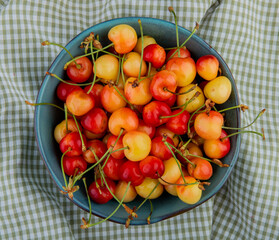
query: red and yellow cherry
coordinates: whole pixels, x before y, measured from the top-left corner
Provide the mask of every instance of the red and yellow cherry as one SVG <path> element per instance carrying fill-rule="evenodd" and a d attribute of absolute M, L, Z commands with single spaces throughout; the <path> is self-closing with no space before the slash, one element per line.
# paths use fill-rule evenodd
<path fill-rule="evenodd" d="M 163 175 L 164 171 L 165 171 L 165 167 L 162 160 L 154 156 L 147 156 L 146 158 L 140 161 L 139 166 L 143 176 L 151 178 L 156 179 Z"/>
<path fill-rule="evenodd" d="M 126 102 L 125 101 L 122 97 L 117 91 L 114 87 L 108 84 L 109 85 L 105 85 L 101 93 L 101 102 L 104 109 L 110 113 L 116 111 L 116 110 L 126 106 Z M 121 94 L 124 95 L 124 91 L 121 89 L 117 87 L 116 87 Z"/>
<path fill-rule="evenodd" d="M 171 114 L 171 110 L 169 106 L 164 102 L 158 101 L 151 101 L 151 102 L 144 106 L 142 114 L 144 122 L 149 125 L 156 127 L 157 127 L 167 122 L 168 120 L 168 118 L 160 118 L 163 116 L 168 116 Z"/>
<path fill-rule="evenodd" d="M 168 185 L 168 183 L 176 183 L 178 179 L 179 179 L 181 175 L 181 171 L 180 170 L 181 164 L 172 157 L 173 158 L 171 158 L 167 160 L 163 161 L 165 168 L 164 174 L 163 174 L 159 180 L 161 184 L 166 185 Z"/>
<path fill-rule="evenodd" d="M 98 134 L 93 133 L 88 130 L 84 129 L 83 128 L 83 132 L 86 138 L 90 140 L 96 139 L 100 139 L 104 137 L 106 133 L 107 132 L 105 132 Z"/>
<path fill-rule="evenodd" d="M 70 79 L 71 80 L 77 83 L 81 83 L 87 81 L 89 78 L 91 76 L 93 67 L 92 66 L 92 62 L 86 57 L 83 57 L 76 59 L 76 63 L 74 62 L 70 63 L 67 67 L 67 71 L 66 69 L 67 74 Z M 78 64 L 78 68 L 77 66 Z"/>
<path fill-rule="evenodd" d="M 197 94 L 198 91 L 199 93 L 199 95 L 189 102 L 186 107 L 185 110 L 191 113 L 198 109 L 199 108 L 204 104 L 205 100 L 205 98 L 203 92 L 199 87 L 200 86 L 196 86 L 193 90 L 187 93 L 183 94 L 177 96 L 177 105 L 180 106 L 185 104 Z M 188 91 L 196 85 L 193 84 L 189 84 L 188 86 L 180 88 L 178 92 L 179 93 L 183 93 Z"/>
<path fill-rule="evenodd" d="M 123 54 L 131 52 L 135 47 L 137 43 L 137 34 L 134 28 L 129 25 L 125 24 L 122 24 L 115 26 L 109 30 L 108 34 L 108 38 L 114 45 L 115 51 L 120 54 Z"/>
<path fill-rule="evenodd" d="M 82 142 L 80 136 L 78 132 L 71 132 L 64 136 L 59 143 L 59 146 L 62 153 L 66 152 L 67 150 L 66 156 L 77 156 L 82 155 L 83 151 L 82 146 Z M 87 144 L 86 139 L 84 135 L 82 135 L 83 141 L 85 145 Z"/>
<path fill-rule="evenodd" d="M 199 188 L 199 184 L 195 178 L 190 176 L 185 176 L 184 179 L 181 177 L 179 179 L 176 183 L 179 184 L 185 184 L 184 180 L 185 179 L 187 185 L 185 186 L 181 185 L 177 185 L 176 188 L 177 194 L 180 200 L 188 204 L 194 204 L 198 202 L 201 198 L 202 194 L 202 190 Z"/>
<path fill-rule="evenodd" d="M 203 180 L 207 180 L 211 177 L 213 173 L 213 169 L 211 163 L 206 160 L 201 158 L 195 157 L 196 158 L 192 158 L 191 161 L 195 166 L 189 163 L 187 165 L 188 174 L 196 179 Z"/>
<path fill-rule="evenodd" d="M 139 185 L 134 187 L 138 195 L 145 199 L 155 199 L 161 196 L 164 190 L 164 189 L 163 185 L 159 183 L 158 179 L 154 179 L 146 177 L 143 182 Z M 157 188 L 156 186 L 157 184 Z"/>
<path fill-rule="evenodd" d="M 109 119 L 108 126 L 109 130 L 113 135 L 118 136 L 120 133 L 123 128 L 126 131 L 130 131 L 135 130 L 137 129 L 139 124 L 139 120 L 137 115 L 134 111 L 129 108 L 120 108 L 112 113 Z"/>
<path fill-rule="evenodd" d="M 170 144 L 173 145 L 174 145 L 172 139 L 166 136 L 160 136 L 153 138 L 151 144 L 151 149 L 150 153 L 151 155 L 159 158 L 162 160 L 167 160 L 172 157 L 172 151 L 170 151 L 168 147 L 164 144 L 163 140 L 165 137 L 165 141 Z"/>
<path fill-rule="evenodd" d="M 153 37 L 146 35 L 144 36 L 143 37 L 143 49 L 147 46 L 151 44 L 156 44 L 156 41 Z M 137 41 L 137 43 L 134 49 L 134 52 L 140 53 L 141 55 L 142 47 L 142 39 L 140 36 Z"/>
<path fill-rule="evenodd" d="M 222 114 L 216 111 L 210 110 L 208 113 L 206 112 L 199 113 L 196 117 L 194 123 L 194 128 L 197 134 L 204 139 L 217 139 L 221 136 L 222 128 L 224 121 Z"/>
<path fill-rule="evenodd" d="M 134 130 L 135 131 L 130 131 L 125 134 L 122 141 L 124 147 L 128 147 L 124 151 L 125 157 L 131 161 L 140 161 L 147 157 L 149 155 L 151 148 L 151 140 L 149 136 L 146 133 Z"/>
<path fill-rule="evenodd" d="M 116 81 L 118 75 L 119 67 L 119 63 L 118 59 L 114 56 L 108 54 L 104 54 L 96 59 L 94 69 L 93 67 L 94 72 L 98 78 L 101 78 L 109 81 L 110 80 L 114 82 Z"/>
<path fill-rule="evenodd" d="M 77 175 L 83 172 L 87 169 L 87 162 L 84 160 L 82 156 L 74 156 L 70 157 L 68 156 L 64 156 L 63 161 L 63 168 L 66 175 L 71 176 Z"/>
<path fill-rule="evenodd" d="M 81 117 L 80 122 L 84 129 L 88 130 L 93 133 L 95 134 L 99 134 L 104 133 L 107 129 L 108 123 L 108 119 L 107 115 L 103 109 L 101 108 L 93 108 L 87 113 Z"/>
<path fill-rule="evenodd" d="M 129 52 L 125 57 L 125 59 L 123 63 L 123 71 L 126 76 L 131 77 L 138 77 L 140 69 L 141 69 L 141 76 L 143 76 L 146 74 L 147 70 L 147 66 L 145 61 L 143 60 L 141 63 L 141 56 L 139 53 L 135 52 Z"/>
<path fill-rule="evenodd" d="M 148 125 L 141 119 L 139 119 L 139 124 L 137 129 L 135 130 L 140 131 L 146 133 L 150 138 L 151 139 L 155 136 L 156 128 L 153 126 Z"/>
<path fill-rule="evenodd" d="M 66 120 L 64 120 L 57 125 L 56 126 L 54 130 L 54 137 L 57 143 L 59 143 L 61 140 L 67 133 L 72 132 L 77 132 L 78 130 L 77 126 L 74 120 L 75 119 L 69 118 L 67 122 L 68 126 L 68 130 L 67 132 L 66 124 Z"/>
<path fill-rule="evenodd" d="M 209 81 L 212 80 L 217 77 L 219 68 L 219 62 L 217 58 L 215 56 L 211 55 L 206 55 L 201 57 L 197 60 L 196 65 L 197 73 L 204 79 Z"/>
<path fill-rule="evenodd" d="M 178 136 L 173 132 L 166 127 L 166 125 L 162 125 L 156 128 L 155 136 L 157 137 L 160 136 L 165 136 L 165 135 L 172 139 L 173 143 L 173 144 L 175 147 L 179 144 L 179 140 L 180 141 Z"/>
<path fill-rule="evenodd" d="M 104 86 L 100 84 L 95 83 L 92 88 L 90 92 L 89 91 L 89 95 L 91 95 L 94 99 L 95 103 L 95 107 L 99 107 L 102 108 L 101 97 L 101 93 Z M 86 86 L 84 89 L 85 92 L 87 93 L 91 87 L 92 86 Z"/>
<path fill-rule="evenodd" d="M 188 151 L 184 151 L 186 150 L 182 148 L 182 149 L 180 148 L 181 153 L 189 160 L 190 160 L 196 157 L 197 156 L 203 157 L 203 153 L 199 146 L 194 143 L 191 142 L 187 144 L 186 149 Z M 182 164 L 186 165 L 188 164 L 187 160 L 186 160 L 179 154 L 177 154 L 177 157 Z M 195 157 L 193 156 L 190 155 L 195 155 Z"/>
<path fill-rule="evenodd" d="M 215 140 L 205 140 L 203 146 L 204 151 L 207 157 L 208 156 L 210 158 L 214 158 L 219 159 L 224 157 L 229 153 L 230 149 L 230 142 L 229 138 L 222 139 L 228 135 L 223 128 L 221 134 L 219 138 Z"/>
<path fill-rule="evenodd" d="M 184 47 L 180 48 L 177 52 L 177 49 L 173 49 L 168 52 L 166 58 L 167 62 L 171 57 L 174 58 L 179 57 L 178 52 L 180 53 L 180 58 L 184 58 L 191 57 L 191 53 L 190 52 L 186 47 Z"/>
<path fill-rule="evenodd" d="M 107 144 L 107 148 L 113 147 L 112 151 L 111 156 L 117 159 L 123 159 L 125 157 L 124 150 L 120 150 L 118 149 L 123 148 L 123 144 L 122 139 L 123 141 L 123 135 L 119 137 L 118 141 L 116 143 L 116 141 L 118 137 L 114 135 L 111 135 L 108 139 Z"/>
<path fill-rule="evenodd" d="M 228 99 L 230 97 L 232 88 L 230 80 L 226 77 L 224 76 L 220 76 L 216 78 L 207 83 L 205 87 L 204 88 L 204 94 L 206 97 L 207 98 L 211 99 L 212 101 L 218 104 L 222 104 L 226 102 Z"/>
<path fill-rule="evenodd" d="M 190 118 L 190 113 L 185 110 L 181 109 L 177 109 L 173 111 L 171 115 L 175 116 L 170 118 L 166 124 L 166 127 L 174 133 L 179 135 L 183 135 L 187 132 L 188 128 L 188 122 Z M 177 115 L 178 114 L 180 115 Z"/>
<path fill-rule="evenodd" d="M 127 161 L 121 165 L 121 167 L 119 170 L 119 174 L 120 180 L 127 182 L 131 182 L 131 185 L 135 186 L 139 185 L 143 182 L 144 178 L 144 177 L 141 172 L 139 166 L 139 162 L 136 162 L 130 161 L 129 160 Z"/>
<path fill-rule="evenodd" d="M 195 61 L 191 58 L 190 57 L 186 58 L 180 58 L 176 57 L 178 58 L 173 58 L 168 61 L 166 65 L 166 69 L 175 73 L 177 77 L 177 86 L 182 87 L 184 87 L 188 85 L 193 82 L 196 76 L 196 68 Z"/>
<path fill-rule="evenodd" d="M 141 78 L 139 82 L 137 79 L 138 78 L 131 77 L 127 79 L 125 84 L 124 91 L 126 99 L 132 104 L 139 105 L 144 105 L 150 102 L 152 98 L 152 95 L 150 91 L 150 86 L 151 80 L 148 78 Z"/>
<path fill-rule="evenodd" d="M 66 105 L 69 111 L 76 116 L 81 116 L 85 114 L 91 110 L 95 105 L 95 103 L 94 98 L 84 92 L 84 90 L 73 90 L 68 96 L 66 100 Z"/>
<path fill-rule="evenodd" d="M 150 44 L 144 48 L 143 56 L 143 60 L 147 61 L 145 62 L 150 62 L 154 68 L 160 68 L 164 65 L 166 58 L 166 53 L 163 47 L 162 47 L 158 44 Z"/>
<path fill-rule="evenodd" d="M 167 70 L 164 70 L 157 72 L 153 78 L 152 79 L 150 86 L 150 91 L 153 97 L 157 100 L 161 101 L 165 101 L 169 99 L 173 94 L 174 91 L 175 93 L 177 86 L 176 75 L 172 72 Z"/>
<path fill-rule="evenodd" d="M 126 203 L 133 201 L 136 198 L 137 194 L 137 193 L 134 186 L 133 185 L 129 185 L 129 187 L 127 191 L 126 196 L 125 193 L 128 186 L 128 183 L 125 181 L 118 181 L 117 186 L 116 184 L 115 194 L 116 198 L 120 201 L 123 199 L 123 202 Z M 123 196 L 125 195 L 125 197 Z M 124 199 L 122 198 L 124 197 Z"/>
<path fill-rule="evenodd" d="M 105 180 L 110 190 L 110 191 L 109 191 L 106 185 L 102 179 L 100 178 L 98 178 L 96 182 L 91 183 L 89 187 L 88 188 L 88 194 L 91 199 L 95 202 L 100 204 L 104 204 L 106 203 L 113 198 L 113 195 L 109 192 L 111 191 L 114 194 L 115 193 L 116 185 L 114 181 L 106 177 Z"/>
<path fill-rule="evenodd" d="M 87 150 L 84 152 L 83 153 L 83 157 L 86 162 L 90 164 L 97 162 L 97 158 L 96 160 L 94 153 L 97 154 L 96 155 L 99 159 L 106 153 L 107 149 L 107 147 L 105 143 L 97 139 L 95 139 L 87 141 L 87 145 L 86 146 Z M 94 152 L 93 154 L 93 150 Z"/>
<path fill-rule="evenodd" d="M 66 99 L 69 94 L 74 90 L 79 90 L 77 89 L 81 90 L 81 87 L 75 85 L 67 84 L 70 83 L 75 83 L 72 81 L 67 81 L 67 83 L 63 82 L 60 82 L 57 87 L 56 92 L 57 96 L 61 101 L 66 102 Z"/>
<path fill-rule="evenodd" d="M 108 159 L 105 163 L 104 161 L 105 165 L 103 166 L 103 170 L 106 176 L 113 180 L 118 181 L 120 178 L 119 174 L 119 170 L 123 164 L 128 160 L 124 159 L 117 159 L 111 156 L 110 155 Z"/>

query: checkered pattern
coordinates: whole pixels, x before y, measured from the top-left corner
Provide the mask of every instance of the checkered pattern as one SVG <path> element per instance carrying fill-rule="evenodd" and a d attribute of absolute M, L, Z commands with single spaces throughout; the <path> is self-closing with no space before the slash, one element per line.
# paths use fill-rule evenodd
<path fill-rule="evenodd" d="M 59 1 L 46 0 L 36 1 L 28 0 L 16 1 L 0 0 L 0 137 L 0 182 L 0 239 L 162 239 L 279 239 L 279 193 L 278 189 L 279 177 L 278 147 L 279 123 L 278 104 L 279 98 L 278 69 L 279 44 L 278 33 L 279 13 L 279 0 L 232 1 L 214 0 L 157 1 L 133 0 Z M 224 58 L 230 67 L 236 80 L 241 102 L 249 106 L 250 110 L 242 114 L 242 125 L 249 124 L 263 107 L 268 110 L 252 127 L 258 129 L 264 128 L 266 137 L 264 142 L 257 136 L 250 134 L 243 134 L 239 159 L 228 181 L 217 195 L 205 203 L 191 211 L 170 219 L 148 226 L 131 226 L 128 230 L 120 225 L 108 221 L 87 230 L 80 229 L 81 218 L 88 215 L 59 193 L 40 157 L 36 146 L 33 125 L 34 109 L 25 105 L 24 100 L 34 101 L 45 73 L 60 49 L 53 46 L 43 47 L 39 44 L 44 40 L 65 44 L 77 34 L 92 25 L 115 17 L 144 16 L 173 21 L 173 17 L 167 10 L 168 6 L 173 6 L 179 18 L 178 24 L 191 30 L 197 20 L 200 24 L 199 35 L 212 45 Z M 93 221 L 98 221 L 98 217 L 93 217 Z"/>

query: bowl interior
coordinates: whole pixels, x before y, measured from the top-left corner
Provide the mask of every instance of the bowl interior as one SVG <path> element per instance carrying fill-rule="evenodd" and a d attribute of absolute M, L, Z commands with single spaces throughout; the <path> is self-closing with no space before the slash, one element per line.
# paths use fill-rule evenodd
<path fill-rule="evenodd" d="M 235 136 L 231 138 L 231 149 L 229 153 L 222 161 L 231 166 L 227 168 L 214 167 L 214 174 L 210 180 L 211 185 L 207 186 L 199 202 L 193 205 L 189 205 L 184 203 L 177 198 L 165 193 L 160 198 L 153 200 L 153 213 L 151 219 L 151 224 L 173 216 L 183 213 L 201 204 L 218 192 L 227 179 L 238 157 L 240 142 L 240 136 Z M 64 113 L 60 110 L 50 106 L 37 106 L 35 112 L 35 131 L 39 150 L 47 168 L 60 190 L 65 183 L 61 172 L 60 161 L 61 155 L 58 144 L 54 141 L 53 132 L 54 128 L 64 117 Z M 66 48 L 75 56 L 79 55 L 83 53 L 79 47 L 84 38 L 92 32 L 99 35 L 102 45 L 105 46 L 110 43 L 107 38 L 107 34 L 111 27 L 120 24 L 125 23 L 134 27 L 140 37 L 140 31 L 137 17 L 129 17 L 110 20 L 96 25 L 89 28 L 78 35 L 67 44 Z M 196 60 L 201 56 L 209 54 L 216 56 L 220 63 L 221 70 L 223 75 L 229 78 L 232 84 L 232 92 L 228 101 L 219 107 L 222 108 L 233 106 L 239 104 L 237 91 L 233 77 L 227 65 L 220 55 L 209 45 L 196 35 L 193 36 L 186 45 L 190 51 L 194 60 Z M 158 43 L 164 47 L 171 47 L 176 46 L 175 24 L 158 19 L 146 18 L 141 18 L 144 35 L 149 35 L 155 38 Z M 37 97 L 37 103 L 47 102 L 48 103 L 61 104 L 56 95 L 56 88 L 59 81 L 52 77 L 46 74 Z M 59 54 L 50 67 L 49 72 L 54 73 L 62 78 L 66 78 L 63 66 L 70 58 L 64 49 Z M 92 213 L 103 218 L 107 217 L 119 204 L 115 201 L 111 201 L 103 205 L 92 203 Z M 79 191 L 74 194 L 73 202 L 81 208 L 89 212 L 88 202 L 82 182 L 81 182 Z M 137 213 L 139 217 L 130 222 L 133 225 L 142 225 L 147 224 L 146 219 L 150 212 L 150 206 L 147 201 Z M 233 127 L 240 127 L 240 114 L 239 110 L 230 110 L 225 116 L 226 125 Z M 109 220 L 124 224 L 127 218 L 127 214 L 122 207 Z M 179 26 L 179 37 L 182 44 L 191 32 Z M 133 202 L 126 204 L 131 207 L 139 206 L 142 201 L 142 198 L 137 198 Z M 88 181 L 92 178 L 89 173 L 87 176 Z"/>

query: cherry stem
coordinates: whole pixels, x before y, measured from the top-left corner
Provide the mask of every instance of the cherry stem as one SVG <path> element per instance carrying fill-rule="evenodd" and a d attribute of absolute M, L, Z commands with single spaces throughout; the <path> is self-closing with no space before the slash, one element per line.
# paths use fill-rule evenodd
<path fill-rule="evenodd" d="M 161 119 L 166 118 L 170 118 L 175 117 L 179 115 L 184 112 L 188 104 L 195 100 L 200 94 L 200 92 L 196 92 L 195 94 L 189 101 L 185 102 L 183 107 L 180 112 L 177 113 L 173 115 L 163 116 L 160 117 Z"/>
<path fill-rule="evenodd" d="M 179 48 L 179 41 L 178 30 L 177 17 L 175 12 L 173 8 L 174 7 L 169 7 L 168 10 L 172 13 L 174 17 L 176 30 L 176 34 L 177 48 Z M 180 57 L 180 51 L 178 51 L 178 57 Z"/>
<path fill-rule="evenodd" d="M 140 44 L 142 44 L 141 47 L 141 56 L 140 65 L 138 78 L 140 81 L 141 76 L 141 72 L 143 60 L 143 48 L 144 44 L 143 31 L 141 21 L 139 18 L 138 21 L 140 29 L 142 43 Z"/>
<path fill-rule="evenodd" d="M 163 90 L 171 93 L 175 95 L 183 95 L 188 93 L 195 89 L 197 86 L 198 85 L 195 85 L 186 91 L 181 93 L 177 93 L 172 91 L 165 87 L 164 86 Z"/>
<path fill-rule="evenodd" d="M 113 87 L 117 92 L 123 99 L 127 104 L 129 104 L 130 107 L 133 111 L 134 109 L 134 107 L 125 97 L 119 90 L 117 87 L 118 86 L 113 85 Z"/>
<path fill-rule="evenodd" d="M 92 47 L 93 49 L 92 40 L 90 43 L 91 53 L 91 55 L 93 63 L 93 71 L 96 73 L 96 67 L 95 60 L 93 52 L 93 51 Z M 95 75 L 94 73 L 93 80 L 91 86 L 87 92 L 87 94 L 89 94 L 93 88 L 94 85 L 96 81 L 96 74 Z"/>
<path fill-rule="evenodd" d="M 152 190 L 148 195 L 136 209 L 136 211 L 138 211 L 148 199 L 158 186 L 160 183 L 159 181 L 158 181 L 154 188 Z"/>
<path fill-rule="evenodd" d="M 240 108 L 243 112 L 244 111 L 249 108 L 247 107 L 249 106 L 243 105 L 245 104 L 241 104 L 239 105 L 230 107 L 225 109 L 219 110 L 219 113 L 234 109 Z"/>
<path fill-rule="evenodd" d="M 211 159 L 203 157 L 204 156 L 200 156 L 192 154 L 191 155 L 188 151 L 187 155 L 190 156 L 203 159 L 207 161 L 215 164 L 219 166 L 220 167 L 230 167 L 228 166 L 230 165 L 226 164 L 220 163 L 222 162 L 218 159 L 215 160 L 215 161 Z M 216 161 L 217 160 L 219 161 Z"/>
<path fill-rule="evenodd" d="M 89 56 L 93 53 L 89 53 L 76 57 L 73 59 L 67 62 L 64 66 L 64 70 L 66 70 L 69 64 L 70 64 L 74 61 L 78 59 L 86 56 Z M 102 52 L 103 50 L 108 48 L 114 45 L 112 42 L 111 44 L 107 45 L 108 46 L 101 48 L 103 49 L 99 49 L 93 52 L 94 53 Z"/>
<path fill-rule="evenodd" d="M 201 106 L 192 113 L 189 119 L 188 124 L 188 134 L 190 134 L 190 124 L 193 117 L 193 116 L 205 106 L 205 104 L 204 104 Z"/>
<path fill-rule="evenodd" d="M 82 152 L 85 152 L 86 150 L 86 148 L 83 138 L 79 125 L 76 119 L 75 115 L 72 115 L 73 118 L 77 127 L 79 135 L 81 140 L 82 146 Z"/>
<path fill-rule="evenodd" d="M 122 79 L 123 83 L 123 86 L 125 86 L 125 76 L 124 72 L 123 67 L 124 60 L 126 56 L 126 54 L 123 54 L 120 65 L 122 66 L 120 66 Z"/>
<path fill-rule="evenodd" d="M 63 163 L 64 156 L 65 156 L 67 152 L 71 151 L 71 148 L 70 147 L 62 154 L 61 159 L 61 168 L 64 181 L 66 189 L 68 187 L 68 183 L 67 182 L 65 173 Z"/>
<path fill-rule="evenodd" d="M 80 65 L 75 61 L 73 56 L 72 55 L 67 49 L 67 48 L 59 44 L 50 42 L 49 41 L 45 41 L 40 44 L 44 45 L 42 46 L 51 45 L 57 46 L 64 49 L 70 56 L 74 62 L 77 68 L 77 69 L 81 69 L 81 65 Z"/>
<path fill-rule="evenodd" d="M 33 106 L 38 106 L 45 105 L 52 106 L 61 110 L 64 111 L 64 109 L 55 104 L 49 103 L 32 103 L 26 100 L 25 99 L 25 103 L 28 105 Z"/>
<path fill-rule="evenodd" d="M 221 141 L 225 140 L 225 139 L 233 136 L 236 135 L 244 133 L 251 133 L 256 134 L 260 136 L 265 140 L 265 136 L 264 133 L 260 133 L 255 131 L 239 131 L 241 132 L 236 132 L 228 135 L 220 139 Z M 263 132 L 263 129 L 262 130 Z"/>
<path fill-rule="evenodd" d="M 182 150 L 186 149 L 187 145 L 190 143 L 191 139 L 188 139 L 187 142 L 182 145 L 180 149 L 184 149 Z"/>
<path fill-rule="evenodd" d="M 88 224 L 90 224 L 92 215 L 92 211 L 91 202 L 88 192 L 86 181 L 85 177 L 84 179 L 83 177 L 83 181 L 87 197 L 89 206 L 89 217 Z"/>
<path fill-rule="evenodd" d="M 55 74 L 47 72 L 46 71 L 46 75 L 51 75 L 49 76 L 54 77 L 58 80 L 69 85 L 78 86 L 87 86 L 92 84 L 92 82 L 86 83 L 79 83 L 81 84 L 75 83 L 71 83 L 67 81 L 62 79 Z M 96 80 L 99 81 L 99 79 Z"/>
<path fill-rule="evenodd" d="M 64 106 L 65 118 L 66 132 L 67 134 L 69 132 L 68 127 L 68 115 L 67 106 L 65 103 Z"/>
<path fill-rule="evenodd" d="M 151 200 L 149 198 L 150 208 L 150 212 L 148 217 L 147 218 L 147 223 L 150 224 L 151 214 L 152 216 L 153 210 L 153 205 Z"/>
<path fill-rule="evenodd" d="M 185 186 L 199 184 L 199 182 L 198 181 L 193 183 L 187 183 L 181 184 L 168 182 L 161 177 L 160 178 L 161 180 L 169 185 L 181 186 Z"/>

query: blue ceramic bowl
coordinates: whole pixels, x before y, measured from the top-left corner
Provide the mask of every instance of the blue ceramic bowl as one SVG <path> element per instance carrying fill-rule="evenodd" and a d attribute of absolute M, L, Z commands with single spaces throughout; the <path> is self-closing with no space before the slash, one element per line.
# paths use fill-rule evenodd
<path fill-rule="evenodd" d="M 240 146 L 240 136 L 235 136 L 231 138 L 231 149 L 229 153 L 222 161 L 231 166 L 227 168 L 214 167 L 214 174 L 210 180 L 211 185 L 206 187 L 199 202 L 193 205 L 186 204 L 177 198 L 165 193 L 160 198 L 153 200 L 153 205 L 154 209 L 151 219 L 151 223 L 158 222 L 185 212 L 196 207 L 209 199 L 220 190 L 228 178 L 237 160 Z M 53 131 L 55 127 L 64 117 L 64 112 L 50 106 L 37 106 L 35 112 L 35 131 L 39 150 L 47 168 L 58 187 L 61 191 L 64 183 L 60 165 L 61 154 L 58 145 L 55 141 L 53 135 Z M 139 17 L 129 17 L 110 20 L 96 25 L 89 28 L 78 35 L 67 44 L 66 48 L 75 56 L 83 53 L 79 47 L 84 38 L 92 32 L 100 35 L 100 40 L 104 46 L 109 43 L 107 36 L 108 31 L 114 26 L 123 23 L 128 24 L 134 27 L 140 37 L 140 32 L 138 22 Z M 238 95 L 234 79 L 227 65 L 220 55 L 208 44 L 195 34 L 186 45 L 190 51 L 194 60 L 204 55 L 211 54 L 218 58 L 223 75 L 229 78 L 232 84 L 232 92 L 228 101 L 220 107 L 223 108 L 239 104 Z M 176 46 L 175 24 L 157 19 L 141 17 L 143 27 L 144 35 L 150 35 L 154 37 L 158 43 L 164 47 L 171 47 Z M 44 79 L 37 97 L 37 103 L 45 102 L 49 103 L 60 104 L 56 96 L 56 88 L 59 81 L 50 76 L 46 75 Z M 49 72 L 53 73 L 65 79 L 66 77 L 63 68 L 64 64 L 71 59 L 64 49 L 58 55 L 49 68 Z M 118 203 L 112 200 L 103 205 L 92 203 L 92 213 L 97 216 L 104 218 L 108 216 L 117 207 Z M 82 209 L 89 212 L 89 206 L 83 183 L 81 182 L 79 191 L 74 194 L 73 202 Z M 150 212 L 150 206 L 148 200 L 140 209 L 137 213 L 139 217 L 131 221 L 131 225 L 143 225 L 147 224 L 146 219 Z M 240 127 L 240 114 L 239 110 L 232 110 L 226 113 L 225 121 L 227 126 L 236 127 Z M 122 206 L 109 220 L 119 223 L 124 224 L 128 216 Z M 190 34 L 191 32 L 179 26 L 179 36 L 181 44 Z M 142 198 L 137 198 L 132 203 L 126 204 L 131 207 L 138 206 L 142 202 Z"/>

